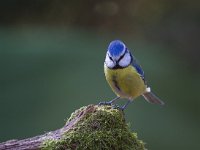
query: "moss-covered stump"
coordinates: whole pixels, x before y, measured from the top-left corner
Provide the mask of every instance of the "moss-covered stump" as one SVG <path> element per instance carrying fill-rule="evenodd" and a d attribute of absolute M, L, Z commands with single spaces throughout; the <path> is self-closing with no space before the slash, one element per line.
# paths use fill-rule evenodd
<path fill-rule="evenodd" d="M 145 150 L 144 143 L 140 140 L 138 140 L 136 133 L 132 132 L 129 127 L 125 121 L 123 112 L 117 109 L 113 109 L 109 106 L 105 106 L 89 105 L 90 106 L 83 107 L 75 111 L 68 120 L 63 128 L 59 130 L 61 136 L 46 140 L 45 140 L 41 146 L 43 150 Z"/>

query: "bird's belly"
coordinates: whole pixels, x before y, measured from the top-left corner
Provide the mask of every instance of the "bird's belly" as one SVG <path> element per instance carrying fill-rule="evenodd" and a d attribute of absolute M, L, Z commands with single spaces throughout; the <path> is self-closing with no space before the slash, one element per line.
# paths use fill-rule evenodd
<path fill-rule="evenodd" d="M 106 78 L 113 91 L 119 96 L 123 98 L 133 99 L 139 96 L 145 92 L 146 87 L 143 80 L 133 67 L 128 67 L 123 69 L 119 69 L 113 70 L 109 69 L 109 68 L 105 70 Z"/>

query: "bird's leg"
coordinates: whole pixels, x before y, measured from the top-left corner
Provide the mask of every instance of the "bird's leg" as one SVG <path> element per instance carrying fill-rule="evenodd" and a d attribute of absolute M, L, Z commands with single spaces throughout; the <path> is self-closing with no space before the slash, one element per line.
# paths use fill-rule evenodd
<path fill-rule="evenodd" d="M 132 101 L 133 100 L 128 100 L 126 104 L 121 107 L 119 107 L 117 108 L 123 111 Z"/>
<path fill-rule="evenodd" d="M 112 105 L 116 100 L 120 98 L 118 95 L 117 97 L 111 100 L 112 101 L 105 102 L 107 101 L 101 102 L 98 104 L 100 105 Z"/>

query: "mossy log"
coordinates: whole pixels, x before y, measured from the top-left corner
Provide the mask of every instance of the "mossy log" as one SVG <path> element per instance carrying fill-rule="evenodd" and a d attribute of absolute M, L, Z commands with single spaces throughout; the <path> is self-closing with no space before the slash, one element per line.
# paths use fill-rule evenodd
<path fill-rule="evenodd" d="M 67 121 L 65 125 L 60 129 L 41 135 L 34 137 L 22 140 L 11 140 L 6 142 L 0 143 L 0 150 L 145 150 L 144 143 L 140 140 L 138 140 L 136 133 L 132 132 L 129 127 L 125 121 L 123 112 L 117 109 L 112 109 L 111 106 L 107 106 L 89 105 L 90 106 L 85 106 L 75 111 Z"/>

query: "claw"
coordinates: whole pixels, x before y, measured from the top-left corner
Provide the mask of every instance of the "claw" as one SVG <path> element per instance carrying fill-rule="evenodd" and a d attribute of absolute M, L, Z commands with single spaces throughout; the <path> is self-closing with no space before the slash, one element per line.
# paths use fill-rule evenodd
<path fill-rule="evenodd" d="M 130 100 L 128 101 L 126 101 L 128 102 L 124 105 L 120 107 L 119 105 L 113 105 L 113 107 L 111 108 L 122 110 L 120 111 L 124 111 L 128 105 L 133 101 Z"/>
<path fill-rule="evenodd" d="M 107 102 L 105 101 L 99 103 L 98 105 L 112 105 L 116 100 L 120 98 L 121 97 L 117 97 L 113 99 L 112 100 Z"/>
<path fill-rule="evenodd" d="M 115 104 L 117 105 L 112 105 L 113 110 L 114 109 L 117 109 L 123 111 L 124 111 L 124 108 L 119 106 L 120 105 Z"/>
<path fill-rule="evenodd" d="M 111 106 L 113 107 L 111 108 L 116 109 L 120 109 L 120 106 L 117 104 Z"/>
<path fill-rule="evenodd" d="M 98 106 L 99 105 L 112 105 L 112 102 L 108 101 L 110 102 L 102 101 L 104 102 L 99 102 Z"/>

